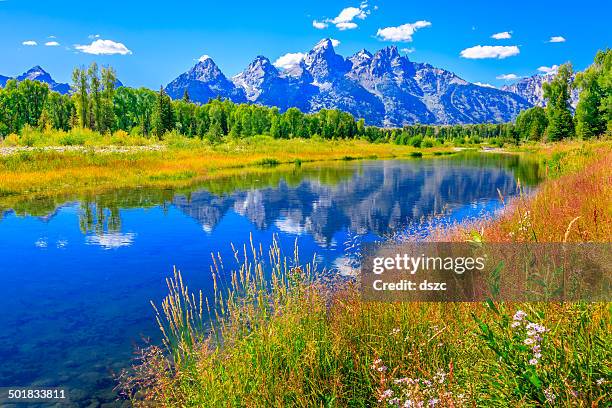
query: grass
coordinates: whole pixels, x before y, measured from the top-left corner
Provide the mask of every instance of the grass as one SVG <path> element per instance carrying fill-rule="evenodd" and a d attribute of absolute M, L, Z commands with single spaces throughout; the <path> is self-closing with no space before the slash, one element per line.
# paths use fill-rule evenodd
<path fill-rule="evenodd" d="M 77 194 L 83 195 L 124 188 L 182 188 L 202 183 L 215 178 L 230 176 L 247 171 L 261 172 L 261 167 L 271 167 L 283 164 L 299 165 L 310 162 L 378 158 L 407 157 L 415 148 L 388 144 L 374 144 L 359 140 L 326 141 L 318 139 L 300 139 L 282 140 L 261 136 L 237 140 L 229 139 L 222 144 L 212 145 L 205 141 L 170 134 L 165 139 L 154 144 L 148 139 L 137 138 L 123 134 L 108 136 L 81 130 L 74 130 L 68 133 L 60 132 L 41 132 L 25 130 L 20 138 L 10 137 L 0 143 L 0 209 L 15 207 L 18 202 L 30 200 L 45 200 Z M 83 144 L 76 145 L 59 144 L 65 138 L 83 140 Z M 450 148 L 438 147 L 428 150 L 427 154 Z M 122 141 L 118 145 L 114 139 Z"/>
<path fill-rule="evenodd" d="M 547 180 L 534 196 L 522 196 L 508 203 L 505 212 L 494 221 L 484 221 L 468 227 L 481 231 L 485 239 L 492 242 L 521 241 L 554 242 L 609 242 L 612 235 L 612 176 L 610 172 L 612 165 L 612 149 L 608 141 L 597 143 L 570 143 L 546 147 L 539 151 Z M 452 238 L 461 240 L 466 234 L 465 228 Z"/>
<path fill-rule="evenodd" d="M 318 272 L 311 262 L 302 262 L 295 253 L 293 259 L 284 258 L 275 244 L 267 255 L 254 245 L 234 250 L 236 267 L 225 285 L 222 260 L 216 259 L 214 272 L 216 296 L 209 301 L 190 291 L 178 272 L 168 281 L 169 295 L 157 310 L 158 322 L 165 338 L 164 348 L 153 347 L 144 351 L 140 363 L 123 376 L 122 388 L 136 405 L 231 407 L 386 407 L 390 406 L 491 407 L 604 407 L 612 405 L 612 308 L 610 303 L 387 303 L 362 301 L 356 286 L 350 282 L 327 282 L 328 276 Z M 476 239 L 491 242 L 610 241 L 610 174 L 612 149 L 605 143 L 574 143 L 536 148 L 549 177 L 535 194 L 508 202 L 500 218 L 471 225 L 461 225 L 445 231 L 434 231 L 436 240 L 457 240 Z"/>

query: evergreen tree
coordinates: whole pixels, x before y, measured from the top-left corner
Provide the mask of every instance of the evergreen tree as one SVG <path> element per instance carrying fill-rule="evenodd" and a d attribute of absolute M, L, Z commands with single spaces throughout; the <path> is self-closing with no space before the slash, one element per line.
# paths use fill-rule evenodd
<path fill-rule="evenodd" d="M 155 113 L 154 126 L 156 135 L 161 139 L 165 133 L 171 131 L 174 127 L 174 114 L 171 100 L 162 87 L 161 86 L 158 94 L 155 109 Z"/>
<path fill-rule="evenodd" d="M 546 113 L 548 120 L 548 126 L 546 132 L 548 141 L 556 141 L 574 136 L 574 127 L 573 120 L 570 108 L 570 90 L 573 71 L 571 63 L 567 63 L 560 66 L 557 74 L 551 82 L 543 84 L 544 97 L 547 101 Z"/>

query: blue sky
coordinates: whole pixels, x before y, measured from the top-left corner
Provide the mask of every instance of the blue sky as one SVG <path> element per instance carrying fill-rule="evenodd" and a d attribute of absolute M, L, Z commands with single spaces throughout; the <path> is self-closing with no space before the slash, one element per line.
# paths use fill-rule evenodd
<path fill-rule="evenodd" d="M 445 1 L 324 1 L 320 0 L 298 1 L 157 1 L 106 0 L 102 2 L 0 0 L 0 75 L 14 76 L 35 65 L 41 65 L 59 82 L 69 82 L 72 67 L 96 62 L 115 67 L 119 77 L 126 85 L 158 88 L 189 68 L 203 55 L 210 55 L 227 76 L 231 76 L 244 69 L 256 55 L 265 55 L 273 61 L 288 53 L 296 54 L 306 52 L 322 38 L 329 37 L 340 41 L 335 50 L 345 57 L 364 47 L 372 52 L 388 45 L 396 45 L 413 60 L 451 70 L 467 80 L 500 86 L 515 77 L 528 76 L 571 59 L 577 69 L 584 69 L 592 60 L 596 50 L 611 46 L 612 32 L 609 27 L 612 4 L 609 0 L 595 0 L 578 4 L 567 1 Z"/>

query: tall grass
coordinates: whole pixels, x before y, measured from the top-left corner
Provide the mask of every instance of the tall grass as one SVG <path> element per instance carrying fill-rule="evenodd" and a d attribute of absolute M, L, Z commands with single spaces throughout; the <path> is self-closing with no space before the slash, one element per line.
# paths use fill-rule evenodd
<path fill-rule="evenodd" d="M 296 249 L 293 258 L 285 258 L 275 242 L 267 255 L 253 244 L 234 251 L 237 268 L 227 272 L 222 260 L 214 257 L 215 298 L 207 300 L 189 290 L 178 272 L 168 282 L 169 294 L 158 310 L 157 319 L 164 336 L 165 351 L 155 347 L 145 350 L 133 371 L 123 376 L 123 391 L 138 405 L 213 407 L 392 407 L 606 407 L 612 405 L 612 308 L 609 303 L 387 303 L 362 301 L 356 281 L 326 283 L 312 262 L 301 263 Z M 544 157 L 550 177 L 533 196 L 524 196 L 506 206 L 499 218 L 475 225 L 455 227 L 436 236 L 440 240 L 482 240 L 492 242 L 529 241 L 610 241 L 610 147 L 598 145 L 580 149 L 555 148 Z"/>

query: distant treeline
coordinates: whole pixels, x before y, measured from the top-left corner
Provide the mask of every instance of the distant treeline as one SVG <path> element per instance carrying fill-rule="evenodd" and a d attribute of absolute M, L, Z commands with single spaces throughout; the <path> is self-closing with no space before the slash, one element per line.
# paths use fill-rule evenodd
<path fill-rule="evenodd" d="M 205 138 L 214 143 L 222 141 L 224 137 L 246 137 L 263 134 L 278 138 L 307 138 L 315 136 L 327 139 L 363 138 L 375 142 L 389 142 L 427 147 L 441 140 L 449 140 L 456 144 L 473 143 L 492 138 L 502 141 L 541 140 L 558 140 L 575 136 L 587 138 L 603 134 L 612 127 L 612 50 L 598 52 L 593 64 L 572 82 L 573 71 L 569 63 L 561 66 L 555 79 L 549 84 L 544 84 L 544 96 L 547 101 L 547 108 L 535 107 L 521 112 L 514 123 L 466 125 L 413 125 L 402 128 L 382 128 L 365 125 L 365 121 L 343 111 L 323 109 L 316 113 L 306 114 L 293 107 L 282 113 L 277 108 L 251 104 L 235 104 L 228 100 L 211 100 L 205 104 L 192 103 L 187 92 L 181 100 L 172 100 L 161 87 L 158 93 L 145 88 L 115 87 L 116 73 L 111 67 L 99 69 L 95 62 L 87 69 L 76 68 L 73 73 L 72 95 L 64 95 L 51 91 L 45 83 L 27 80 L 19 82 L 10 79 L 0 91 L 0 137 L 19 133 L 25 127 L 68 131 L 73 128 L 85 128 L 104 133 L 124 132 L 134 135 L 161 138 L 171 131 L 189 137 Z M 574 116 L 570 107 L 571 85 L 580 88 L 580 99 Z"/>

